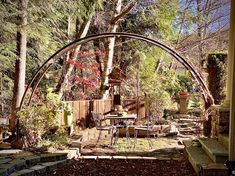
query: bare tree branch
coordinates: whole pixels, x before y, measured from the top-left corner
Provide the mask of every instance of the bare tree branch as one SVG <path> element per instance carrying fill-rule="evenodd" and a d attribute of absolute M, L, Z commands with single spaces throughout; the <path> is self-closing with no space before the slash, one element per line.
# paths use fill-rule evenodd
<path fill-rule="evenodd" d="M 116 16 L 112 19 L 111 18 L 110 24 L 113 25 L 124 16 L 136 5 L 136 2 L 133 1 L 128 4 L 130 5 L 126 5 L 128 6 L 124 9 Z"/>

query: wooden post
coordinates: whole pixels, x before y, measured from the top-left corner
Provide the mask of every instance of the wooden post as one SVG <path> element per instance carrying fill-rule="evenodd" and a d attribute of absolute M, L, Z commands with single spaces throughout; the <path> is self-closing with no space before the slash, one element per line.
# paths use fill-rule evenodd
<path fill-rule="evenodd" d="M 230 90 L 229 91 L 230 104 L 230 120 L 229 139 L 229 160 L 235 160 L 235 70 L 234 66 L 235 52 L 234 46 L 235 48 L 235 2 L 234 0 L 230 0 L 231 4 L 230 18 L 230 22 L 229 45 L 229 54 L 228 52 L 229 59 L 232 64 L 231 65 L 231 69 L 230 71 L 232 75 L 231 78 L 231 90 Z M 229 79 L 228 82 L 230 81 Z M 229 76 L 229 73 L 228 74 Z M 231 91 L 231 93 L 230 92 Z"/>
<path fill-rule="evenodd" d="M 139 105 L 140 101 L 139 103 L 140 89 L 140 73 L 139 75 L 140 67 L 140 58 L 138 57 L 137 73 L 136 77 L 137 75 L 137 100 L 136 104 L 137 102 L 136 106 L 137 104 L 136 108 L 137 114 L 137 119 L 139 119 L 139 112 L 140 106 Z"/>
<path fill-rule="evenodd" d="M 223 106 L 225 106 L 229 107 L 230 105 L 231 100 L 232 96 L 232 81 L 233 67 L 234 53 L 234 37 L 235 33 L 234 28 L 234 15 L 235 15 L 234 11 L 234 7 L 231 6 L 234 6 L 234 0 L 229 0 L 231 1 L 230 20 L 229 40 L 228 56 L 227 69 L 227 73 L 226 90 L 226 95 L 225 100 L 223 104 Z"/>
<path fill-rule="evenodd" d="M 2 79 L 3 81 L 2 77 L 3 75 L 0 71 L 0 118 L 3 118 L 3 107 L 2 92 Z M 3 131 L 1 125 L 1 121 L 0 123 L 0 144 L 3 140 Z"/>

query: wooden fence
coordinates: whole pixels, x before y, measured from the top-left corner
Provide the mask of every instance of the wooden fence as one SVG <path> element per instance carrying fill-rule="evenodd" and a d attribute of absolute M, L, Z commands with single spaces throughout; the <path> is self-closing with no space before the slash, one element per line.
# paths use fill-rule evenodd
<path fill-rule="evenodd" d="M 135 114 L 137 114 L 137 117 L 140 118 L 144 118 L 145 116 L 145 106 L 144 101 L 140 100 L 138 104 L 136 99 L 127 99 L 123 101 L 123 107 L 128 109 L 128 113 Z"/>
<path fill-rule="evenodd" d="M 90 112 L 92 111 L 103 114 L 107 114 L 111 112 L 112 112 L 112 100 L 110 99 L 108 100 L 93 100 L 73 101 L 65 101 L 72 107 L 73 113 L 73 122 L 75 122 L 80 126 L 88 127 L 90 122 Z M 135 99 L 129 99 L 123 101 L 123 107 L 128 109 L 128 113 L 133 113 L 138 114 L 138 117 L 141 118 L 145 117 L 145 111 L 144 102 L 142 101 L 140 101 L 139 105 L 137 104 Z M 63 124 L 63 119 L 61 123 Z"/>
<path fill-rule="evenodd" d="M 92 111 L 103 114 L 106 112 L 107 112 L 111 111 L 112 105 L 112 100 L 84 100 L 80 101 L 65 101 L 72 107 L 73 115 L 73 122 L 79 123 L 77 124 L 85 127 L 89 126 L 90 120 L 90 112 Z"/>

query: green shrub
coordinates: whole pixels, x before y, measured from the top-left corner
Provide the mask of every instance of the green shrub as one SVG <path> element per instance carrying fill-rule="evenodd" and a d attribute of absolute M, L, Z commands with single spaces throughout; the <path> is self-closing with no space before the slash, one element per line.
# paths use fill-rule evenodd
<path fill-rule="evenodd" d="M 55 144 L 55 146 L 59 146 L 67 143 L 61 135 L 64 136 L 65 132 L 65 131 L 61 126 L 60 128 L 59 120 L 62 116 L 61 112 L 62 106 L 62 101 L 59 99 L 57 94 L 53 93 L 53 89 L 49 88 L 47 89 L 47 93 L 44 97 L 44 100 L 45 104 L 35 104 L 23 110 L 18 113 L 20 121 L 20 130 L 24 140 L 23 140 L 26 148 L 41 146 L 46 147 L 44 146 L 49 146 L 53 144 Z"/>
<path fill-rule="evenodd" d="M 31 107 L 18 113 L 20 120 L 20 128 L 22 135 L 23 135 L 27 146 L 25 147 L 30 147 L 35 145 L 41 140 L 43 135 L 48 132 L 50 131 L 50 129 L 54 128 L 57 123 L 57 119 L 56 119 L 54 114 L 49 108 L 44 105 L 35 105 Z"/>
<path fill-rule="evenodd" d="M 195 93 L 197 94 L 193 94 L 193 95 L 189 97 L 188 106 L 188 108 L 201 108 L 202 110 L 203 102 L 201 93 Z"/>

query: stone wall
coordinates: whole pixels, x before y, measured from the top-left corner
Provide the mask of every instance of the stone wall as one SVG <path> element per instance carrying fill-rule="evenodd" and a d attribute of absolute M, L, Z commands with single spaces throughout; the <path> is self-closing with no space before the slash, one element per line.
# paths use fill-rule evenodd
<path fill-rule="evenodd" d="M 230 109 L 228 108 L 223 107 L 219 105 L 216 105 L 211 107 L 211 120 L 212 128 L 211 133 L 212 137 L 213 137 L 217 138 L 219 133 L 226 134 L 230 133 L 229 132 L 229 115 Z"/>

